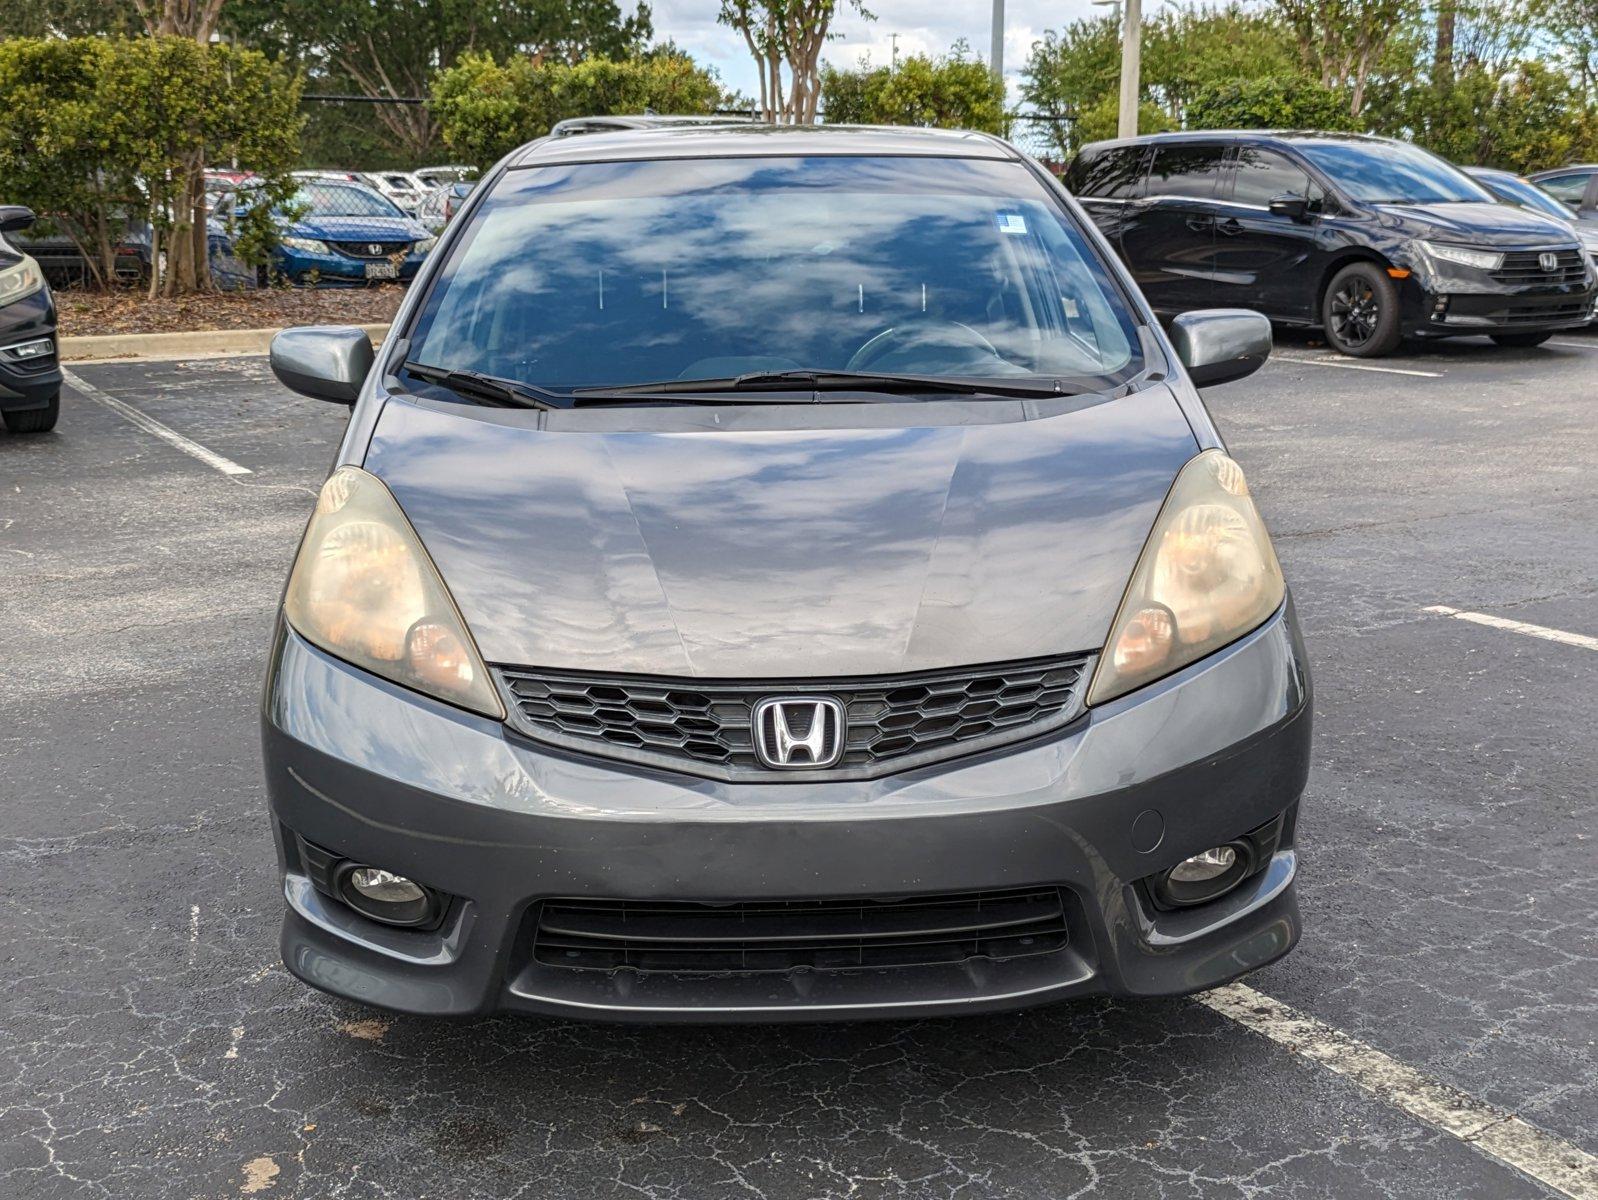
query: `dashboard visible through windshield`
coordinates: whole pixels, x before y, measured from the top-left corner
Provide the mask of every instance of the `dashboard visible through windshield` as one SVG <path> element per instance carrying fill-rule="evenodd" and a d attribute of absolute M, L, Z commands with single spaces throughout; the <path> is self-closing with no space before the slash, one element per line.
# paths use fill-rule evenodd
<path fill-rule="evenodd" d="M 1109 387 L 1142 369 L 1136 322 L 1096 252 L 1057 198 L 1021 163 L 975 159 L 840 157 L 732 158 L 575 164 L 514 169 L 496 184 L 436 276 L 411 332 L 410 359 L 444 371 L 471 372 L 558 390 L 802 371 L 872 372 L 1011 381 L 1064 377 Z"/>

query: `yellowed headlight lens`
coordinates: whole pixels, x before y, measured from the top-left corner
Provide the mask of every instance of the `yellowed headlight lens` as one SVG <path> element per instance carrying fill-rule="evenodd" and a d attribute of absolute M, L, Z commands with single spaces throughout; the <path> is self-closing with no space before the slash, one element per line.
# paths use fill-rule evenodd
<path fill-rule="evenodd" d="M 1262 624 L 1281 605 L 1286 590 L 1270 539 L 1253 504 L 1240 466 L 1219 451 L 1206 451 L 1189 462 L 1179 474 L 1158 517 L 1129 584 L 1089 692 L 1089 704 L 1102 703 L 1170 673 L 1210 653 Z"/>
<path fill-rule="evenodd" d="M 440 576 L 394 498 L 377 478 L 355 467 L 338 470 L 322 488 L 285 593 L 284 615 L 290 625 L 311 643 L 364 669 L 410 688 L 500 719 L 505 713 L 469 634 Z"/>

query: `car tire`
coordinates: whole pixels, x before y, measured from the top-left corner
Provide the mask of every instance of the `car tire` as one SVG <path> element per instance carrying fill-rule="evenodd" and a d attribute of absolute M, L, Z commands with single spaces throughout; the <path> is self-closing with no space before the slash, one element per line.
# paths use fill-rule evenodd
<path fill-rule="evenodd" d="M 19 411 L 7 410 L 0 414 L 8 432 L 12 434 L 27 434 L 48 432 L 54 428 L 58 420 L 60 408 L 60 395 L 58 391 L 44 408 Z"/>
<path fill-rule="evenodd" d="M 1402 339 L 1397 288 L 1383 268 L 1373 262 L 1356 262 L 1344 267 L 1335 274 L 1327 286 L 1321 300 L 1321 318 L 1327 343 L 1337 352 L 1354 357 L 1378 357 L 1393 353 Z"/>
<path fill-rule="evenodd" d="M 1497 344 L 1505 347 L 1528 348 L 1535 347 L 1544 343 L 1554 336 L 1554 331 L 1543 331 L 1541 332 L 1523 332 L 1491 335 L 1491 339 Z"/>

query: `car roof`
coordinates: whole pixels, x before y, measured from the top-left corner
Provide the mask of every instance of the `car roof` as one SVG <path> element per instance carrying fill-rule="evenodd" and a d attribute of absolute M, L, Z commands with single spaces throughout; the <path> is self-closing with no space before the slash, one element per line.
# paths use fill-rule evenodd
<path fill-rule="evenodd" d="M 1598 163 L 1572 163 L 1558 168 L 1554 168 L 1537 172 L 1529 177 L 1534 180 L 1541 178 L 1571 173 L 1592 172 L 1598 172 Z"/>
<path fill-rule="evenodd" d="M 689 125 L 652 126 L 590 133 L 579 137 L 545 138 L 525 145 L 511 155 L 508 165 L 513 168 L 583 162 L 688 158 L 855 155 L 979 158 L 1000 160 L 1020 158 L 1019 152 L 991 135 L 960 131 L 903 127 L 847 126 L 796 126 L 738 123 L 697 123 Z"/>
<path fill-rule="evenodd" d="M 1479 178 L 1522 179 L 1517 173 L 1504 169 L 1476 166 L 1465 166 L 1461 168 L 1466 174 Z"/>
<path fill-rule="evenodd" d="M 1184 143 L 1188 142 L 1281 145 L 1292 145 L 1320 141 L 1369 145 L 1375 147 L 1410 144 L 1400 140 L 1371 135 L 1336 131 L 1255 129 L 1251 130 L 1226 129 L 1222 130 L 1198 130 L 1142 135 L 1134 138 L 1104 140 L 1083 146 L 1083 152 L 1112 148 Z"/>

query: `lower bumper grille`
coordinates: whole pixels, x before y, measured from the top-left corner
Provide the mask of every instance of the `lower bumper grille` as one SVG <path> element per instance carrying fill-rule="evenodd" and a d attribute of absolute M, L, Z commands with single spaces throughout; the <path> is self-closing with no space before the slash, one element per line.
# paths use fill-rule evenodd
<path fill-rule="evenodd" d="M 1506 321 L 1510 324 L 1537 324 L 1567 321 L 1577 322 L 1585 317 L 1591 306 L 1590 299 L 1583 298 L 1555 305 L 1511 305 L 1506 314 Z"/>
<path fill-rule="evenodd" d="M 593 971 L 628 969 L 647 974 L 740 974 L 895 968 L 959 963 L 974 959 L 1000 961 L 1052 953 L 1065 947 L 1068 939 L 1064 900 L 1059 889 L 1046 887 L 881 900 L 842 899 L 726 903 L 584 899 L 546 899 L 538 910 L 532 957 L 544 966 Z"/>

